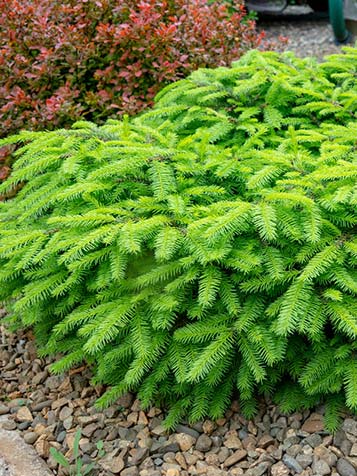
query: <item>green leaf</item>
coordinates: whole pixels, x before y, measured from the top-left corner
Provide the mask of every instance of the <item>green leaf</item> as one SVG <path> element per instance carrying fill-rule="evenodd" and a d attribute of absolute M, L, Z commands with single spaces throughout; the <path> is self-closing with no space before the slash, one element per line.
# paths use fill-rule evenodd
<path fill-rule="evenodd" d="M 51 447 L 50 450 L 50 452 L 52 456 L 55 460 L 59 464 L 65 468 L 67 468 L 67 470 L 70 466 L 69 462 L 66 459 L 63 454 L 59 452 L 56 448 Z"/>

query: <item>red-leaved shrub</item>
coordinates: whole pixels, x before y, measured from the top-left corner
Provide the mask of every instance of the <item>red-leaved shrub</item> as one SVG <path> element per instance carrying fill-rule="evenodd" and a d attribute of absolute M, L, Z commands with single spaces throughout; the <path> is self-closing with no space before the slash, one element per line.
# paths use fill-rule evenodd
<path fill-rule="evenodd" d="M 64 0 L 0 0 L 0 136 L 25 127 L 33 129 L 52 128 L 69 124 L 82 115 L 100 122 L 123 112 L 134 113 L 148 105 L 158 90 L 168 83 L 184 76 L 199 66 L 208 67 L 228 64 L 250 48 L 255 47 L 260 43 L 262 35 L 257 35 L 254 22 L 248 19 L 241 1 L 235 0 L 233 13 L 225 3 L 210 3 L 206 0 Z"/>
<path fill-rule="evenodd" d="M 259 45 L 263 35 L 256 33 L 254 22 L 247 17 L 242 0 L 233 0 L 232 5 L 204 0 L 63 0 L 0 0 L 0 137 L 24 129 L 51 129 L 68 125 L 81 117 L 101 123 L 108 118 L 124 113 L 135 113 L 150 105 L 155 94 L 165 85 L 186 75 L 197 67 L 211 67 L 228 64 L 249 49 Z M 9 156 L 6 151 L 0 152 L 0 180 L 8 174 Z"/>

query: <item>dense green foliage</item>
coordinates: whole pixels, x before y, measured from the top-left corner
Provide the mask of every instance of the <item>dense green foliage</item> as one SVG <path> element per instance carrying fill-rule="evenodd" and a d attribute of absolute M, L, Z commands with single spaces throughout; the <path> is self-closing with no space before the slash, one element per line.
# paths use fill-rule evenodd
<path fill-rule="evenodd" d="M 187 413 L 192 420 L 222 415 L 234 392 L 238 393 L 244 412 L 253 414 L 258 395 L 269 394 L 287 411 L 326 401 L 328 428 L 336 427 L 341 407 L 357 410 L 357 202 L 356 115 L 357 93 L 357 49 L 345 48 L 345 54 L 332 56 L 322 64 L 285 54 L 251 52 L 229 68 L 200 70 L 158 94 L 156 107 L 135 119 L 109 122 L 101 127 L 81 121 L 70 130 L 22 133 L 1 143 L 22 142 L 13 174 L 1 188 L 1 193 L 22 182 L 24 186 L 15 198 L 1 204 L 0 273 L 0 297 L 7 305 L 13 325 L 34 327 L 44 353 L 65 352 L 64 358 L 52 366 L 59 373 L 84 360 L 94 364 L 95 380 L 112 386 L 98 402 L 105 407 L 127 390 L 137 391 L 145 406 L 158 399 L 170 405 L 167 425 L 172 427 Z"/>

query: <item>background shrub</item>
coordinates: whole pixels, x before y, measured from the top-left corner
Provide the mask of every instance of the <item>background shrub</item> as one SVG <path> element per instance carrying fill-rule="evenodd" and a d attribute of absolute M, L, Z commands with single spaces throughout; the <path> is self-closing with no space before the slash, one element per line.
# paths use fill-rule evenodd
<path fill-rule="evenodd" d="M 356 69 L 357 49 L 345 48 L 345 55 L 334 55 L 326 63 L 296 59 L 293 55 L 251 52 L 230 68 L 200 70 L 160 93 L 156 107 L 135 119 L 109 122 L 101 128 L 83 121 L 70 130 L 24 133 L 0 143 L 22 143 L 12 176 L 0 189 L 1 193 L 21 183 L 26 184 L 13 200 L 0 204 L 0 299 L 7 304 L 13 325 L 34 327 L 44 353 L 65 352 L 65 356 L 52 367 L 61 372 L 85 359 L 95 366 L 95 380 L 113 386 L 98 402 L 106 406 L 127 390 L 138 391 L 145 407 L 155 400 L 168 404 L 171 409 L 166 423 L 171 428 L 187 413 L 192 420 L 221 416 L 235 391 L 247 416 L 254 413 L 258 395 L 269 394 L 287 411 L 310 407 L 323 400 L 327 402 L 327 426 L 335 429 L 341 408 L 357 409 L 357 248 Z"/>
<path fill-rule="evenodd" d="M 78 1 L 36 0 L 30 1 L 0 0 L 0 137 L 24 128 L 37 129 L 52 129 L 59 126 L 68 126 L 82 116 L 99 122 L 122 113 L 132 113 L 140 111 L 151 102 L 154 96 L 163 85 L 178 79 L 201 66 L 227 65 L 247 50 L 258 45 L 263 35 L 257 35 L 254 23 L 246 15 L 241 0 L 235 0 L 233 14 L 226 5 L 210 4 L 205 0 L 149 0 L 145 1 L 127 0 L 82 0 Z"/>
<path fill-rule="evenodd" d="M 165 84 L 181 78 L 200 66 L 227 65 L 246 51 L 259 45 L 263 35 L 256 34 L 254 22 L 247 17 L 241 0 L 233 0 L 233 10 L 230 5 L 209 4 L 206 0 L 149 0 L 139 2 L 135 0 L 67 0 L 63 2 L 55 0 L 0 0 L 0 137 L 25 129 L 40 130 L 68 126 L 82 116 L 98 122 L 125 112 L 131 114 L 137 112 L 150 105 L 154 96 Z M 0 182 L 10 174 L 12 159 L 11 150 L 5 148 L 0 151 Z"/>

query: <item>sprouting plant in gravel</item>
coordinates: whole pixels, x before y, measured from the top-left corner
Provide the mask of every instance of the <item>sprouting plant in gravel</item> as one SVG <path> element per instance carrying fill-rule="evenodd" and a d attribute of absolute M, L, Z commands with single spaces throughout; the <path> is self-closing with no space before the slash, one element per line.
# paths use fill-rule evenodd
<path fill-rule="evenodd" d="M 136 391 L 144 407 L 158 401 L 171 408 L 165 424 L 170 428 L 187 415 L 192 420 L 221 417 L 236 392 L 245 415 L 253 415 L 259 395 L 270 395 L 286 411 L 311 407 L 322 401 L 326 402 L 328 428 L 335 428 L 344 405 L 354 412 L 357 408 L 357 166 L 356 143 L 357 121 L 357 49 L 345 48 L 345 54 L 333 56 L 320 65 L 312 59 L 300 60 L 289 54 L 251 52 L 229 68 L 200 70 L 158 94 L 156 108 L 134 119 L 111 121 L 100 127 L 82 121 L 71 130 L 35 133 L 24 132 L 0 143 L 22 143 L 13 174 L 0 189 L 0 194 L 22 182 L 24 188 L 12 199 L 0 204 L 0 299 L 5 302 L 13 325 L 34 328 L 44 355 L 63 351 L 64 357 L 53 365 L 53 371 L 62 372 L 84 360 L 94 365 L 94 381 L 112 386 L 97 402 L 101 407 L 113 403 L 123 392 Z"/>
<path fill-rule="evenodd" d="M 76 432 L 73 444 L 73 451 L 74 463 L 72 466 L 70 463 L 62 453 L 53 447 L 50 448 L 50 452 L 53 457 L 58 464 L 64 468 L 69 471 L 69 476 L 83 476 L 90 475 L 93 470 L 95 466 L 95 462 L 88 464 L 83 463 L 83 461 L 80 455 L 79 447 L 79 443 L 81 438 L 81 429 L 78 429 Z M 99 440 L 96 445 L 98 452 L 98 457 L 101 458 L 103 457 L 105 453 L 103 447 L 103 441 Z"/>

